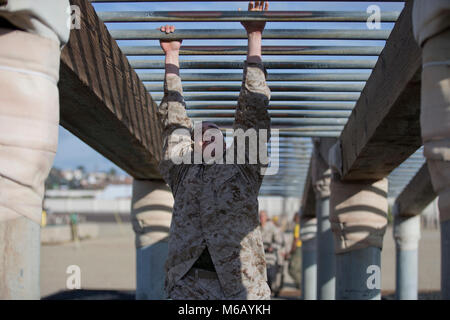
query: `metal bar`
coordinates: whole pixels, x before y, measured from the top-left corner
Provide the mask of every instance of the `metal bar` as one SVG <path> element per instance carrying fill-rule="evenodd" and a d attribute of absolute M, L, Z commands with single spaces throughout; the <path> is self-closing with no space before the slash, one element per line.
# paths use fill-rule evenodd
<path fill-rule="evenodd" d="M 367 81 L 371 73 L 363 72 L 357 73 L 268 73 L 266 81 L 284 81 L 282 82 L 291 81 Z M 181 73 L 181 77 L 183 81 L 242 81 L 243 77 L 242 73 Z M 143 81 L 164 81 L 164 73 L 139 73 L 139 78 Z"/>
<path fill-rule="evenodd" d="M 292 134 L 295 134 L 295 137 L 339 137 L 341 133 L 342 129 L 341 131 L 314 131 L 296 132 Z M 280 135 L 281 137 L 281 132 Z"/>
<path fill-rule="evenodd" d="M 394 235 L 396 251 L 396 296 L 397 300 L 418 300 L 418 245 L 420 237 L 420 214 L 412 217 L 404 217 L 394 213 Z"/>
<path fill-rule="evenodd" d="M 376 56 L 380 54 L 383 48 L 382 46 L 262 46 L 262 55 L 340 55 L 371 56 Z M 248 46 L 182 46 L 179 52 L 180 55 L 247 55 L 248 50 Z M 144 55 L 164 55 L 163 50 L 158 46 L 121 46 L 120 49 L 126 55 L 131 55 L 135 56 Z"/>
<path fill-rule="evenodd" d="M 364 87 L 364 84 L 327 84 L 268 84 L 271 91 L 276 92 L 351 92 L 361 92 Z M 212 83 L 205 84 L 189 83 L 183 83 L 183 92 L 208 91 L 213 91 L 217 92 L 226 91 L 234 91 L 239 92 L 242 86 L 241 84 L 234 84 Z M 144 85 L 147 90 L 151 92 L 163 92 L 164 88 L 162 83 L 154 84 L 145 83 Z"/>
<path fill-rule="evenodd" d="M 270 69 L 349 69 L 371 69 L 375 66 L 376 60 L 305 60 L 303 61 L 265 61 L 264 64 L 265 68 Z M 180 69 L 243 69 L 244 65 L 244 61 L 213 61 L 191 60 L 182 60 L 180 63 Z M 163 60 L 130 60 L 130 65 L 135 69 L 165 69 L 165 64 Z"/>
<path fill-rule="evenodd" d="M 107 11 L 103 12 L 98 12 L 98 16 L 105 22 L 202 22 L 228 22 L 251 21 L 291 22 L 367 22 L 371 15 L 371 13 L 355 11 L 259 11 L 261 12 L 251 11 L 157 11 L 153 12 L 149 11 Z M 381 12 L 381 22 L 395 22 L 399 16 L 399 12 L 395 11 L 385 12 Z"/>
<path fill-rule="evenodd" d="M 306 110 L 308 111 L 298 110 L 283 111 L 277 110 L 269 110 L 269 113 L 272 118 L 282 118 L 310 117 L 331 118 L 347 118 L 351 115 L 351 111 L 316 111 Z M 200 117 L 216 117 L 223 118 L 230 117 L 234 116 L 235 112 L 234 110 L 197 110 L 193 111 L 189 110 L 187 113 L 189 117 L 195 118 Z"/>
<path fill-rule="evenodd" d="M 269 110 L 303 110 L 307 109 L 320 110 L 352 110 L 355 104 L 350 102 L 351 103 L 330 103 L 326 102 L 294 103 L 291 104 L 286 102 L 280 103 L 275 102 L 268 107 Z M 235 110 L 236 106 L 236 102 L 198 102 L 194 103 L 189 103 L 186 107 L 187 110 L 205 109 L 228 110 L 228 109 Z"/>
<path fill-rule="evenodd" d="M 302 124 L 311 125 L 345 125 L 347 119 L 318 118 L 307 118 L 291 119 L 287 119 L 281 118 L 283 119 L 272 119 L 271 123 L 273 127 L 274 126 L 281 125 L 287 126 L 285 125 L 304 125 Z M 235 118 L 222 118 L 205 117 L 201 118 L 196 118 L 192 120 L 212 122 L 218 124 L 233 124 Z"/>
<path fill-rule="evenodd" d="M 444 300 L 450 300 L 450 219 L 445 221 L 440 221 L 441 245 L 441 298 Z"/>
<path fill-rule="evenodd" d="M 340 132 L 343 128 L 343 126 L 335 125 L 331 126 L 303 126 L 299 127 L 281 128 L 277 129 L 279 132 L 279 136 L 282 137 L 298 137 L 297 133 L 301 132 L 310 131 L 317 131 L 315 130 L 324 131 L 338 131 Z"/>
<path fill-rule="evenodd" d="M 342 94 L 338 93 L 330 94 L 304 94 L 302 93 L 278 94 L 275 93 L 271 95 L 271 101 L 357 101 L 359 97 L 359 94 L 348 93 Z M 194 93 L 184 95 L 185 101 L 212 101 L 216 100 L 229 101 L 237 101 L 238 97 L 238 93 L 222 94 Z M 154 101 L 159 101 L 163 98 L 163 94 L 152 94 Z"/>
<path fill-rule="evenodd" d="M 317 232 L 317 218 L 304 216 L 301 221 L 300 235 L 302 243 L 301 249 L 302 251 L 302 275 L 301 279 L 302 295 L 303 300 L 317 300 L 317 294 L 317 240 L 316 234 Z"/>
<path fill-rule="evenodd" d="M 379 300 L 381 297 L 381 290 L 377 287 L 373 288 L 368 288 L 368 272 L 369 268 L 376 268 L 375 270 L 381 270 L 381 249 L 371 246 L 369 247 L 351 251 L 335 255 L 336 259 L 336 300 Z"/>
<path fill-rule="evenodd" d="M 109 31 L 112 37 L 118 40 L 157 40 L 162 39 L 166 40 L 187 39 L 246 39 L 249 37 L 244 29 L 223 29 L 217 30 L 195 29 L 181 29 L 169 34 L 164 33 L 159 30 L 137 29 L 113 29 Z M 262 35 L 263 39 L 320 39 L 373 40 L 385 40 L 389 38 L 390 30 L 350 30 L 328 29 L 319 29 L 315 30 L 309 29 L 265 29 Z"/>
<path fill-rule="evenodd" d="M 107 2 L 111 3 L 122 2 L 126 3 L 129 2 L 187 2 L 187 0 L 87 0 L 93 3 L 102 2 Z M 360 2 L 404 2 L 404 0 L 327 0 L 327 2 L 334 2 L 332 1 L 341 2 L 351 2 L 355 1 Z M 224 1 L 224 0 L 197 0 L 194 2 L 215 2 Z M 225 0 L 227 2 L 239 2 L 242 0 Z M 271 0 L 271 2 L 282 2 L 287 0 Z M 310 3 L 312 1 L 323 2 L 323 0 L 309 0 Z"/>

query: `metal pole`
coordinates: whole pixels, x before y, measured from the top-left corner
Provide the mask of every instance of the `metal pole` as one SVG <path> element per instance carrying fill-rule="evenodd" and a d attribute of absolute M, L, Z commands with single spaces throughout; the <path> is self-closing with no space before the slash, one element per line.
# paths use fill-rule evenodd
<path fill-rule="evenodd" d="M 40 225 L 37 223 L 25 217 L 21 217 L 14 219 L 0 222 L 0 300 L 5 300 L 40 299 Z"/>
<path fill-rule="evenodd" d="M 278 125 L 288 126 L 293 125 L 304 125 L 302 124 L 311 125 L 345 125 L 348 119 L 342 118 L 304 118 L 292 119 L 276 118 L 271 120 L 271 124 L 275 127 Z M 216 123 L 218 125 L 226 125 L 224 124 L 232 125 L 234 122 L 234 118 L 207 118 L 201 117 L 203 118 L 190 118 L 194 121 L 203 121 Z"/>
<path fill-rule="evenodd" d="M 287 111 L 273 110 L 269 110 L 270 118 L 289 118 L 293 119 L 298 118 L 312 117 L 319 118 L 348 118 L 352 111 L 315 111 L 307 110 L 309 111 L 297 110 Z M 214 110 L 209 109 L 205 110 L 197 110 L 193 111 L 189 110 L 187 111 L 188 116 L 193 118 L 198 117 L 219 117 L 223 118 L 230 117 L 234 116 L 236 110 Z"/>
<path fill-rule="evenodd" d="M 265 55 L 343 55 L 368 56 L 376 56 L 380 54 L 383 48 L 382 46 L 262 46 L 262 54 Z M 181 55 L 247 55 L 248 50 L 247 46 L 181 46 L 179 53 Z M 121 46 L 120 49 L 126 55 L 132 55 L 136 56 L 143 55 L 149 56 L 164 55 L 163 50 L 158 46 L 144 46 Z"/>
<path fill-rule="evenodd" d="M 300 102 L 272 102 L 268 107 L 269 109 L 274 110 L 303 110 L 307 109 L 320 110 L 353 110 L 355 103 L 353 102 L 343 102 L 339 103 L 327 102 L 310 102 L 306 103 Z M 203 102 L 199 101 L 201 102 L 189 103 L 186 107 L 187 110 L 204 109 L 228 109 L 235 110 L 236 106 L 236 102 L 231 101 L 217 102 Z"/>
<path fill-rule="evenodd" d="M 317 263 L 317 300 L 335 300 L 335 264 L 334 241 L 329 220 L 329 197 L 316 200 L 317 228 L 317 250 L 318 254 Z"/>
<path fill-rule="evenodd" d="M 420 215 L 409 217 L 394 215 L 394 228 L 393 232 L 396 245 L 396 298 L 399 300 L 418 300 L 418 244 L 420 237 Z"/>
<path fill-rule="evenodd" d="M 170 1 L 164 0 L 88 0 L 93 3 L 102 2 L 108 2 L 112 3 L 117 2 L 166 2 L 183 2 L 187 0 L 168 0 Z M 386 2 L 399 2 L 399 0 L 358 0 L 363 2 L 366 1 L 375 2 L 379 1 Z M 196 0 L 196 2 L 215 2 L 222 1 L 224 0 Z M 237 2 L 242 0 L 226 0 L 229 2 Z M 278 2 L 285 1 L 286 0 L 273 0 L 271 1 L 275 2 L 280 1 Z M 324 0 L 309 0 L 312 1 L 318 1 L 322 2 Z M 330 1 L 343 1 L 341 0 L 327 0 Z"/>
<path fill-rule="evenodd" d="M 300 232 L 301 234 L 302 246 L 302 296 L 303 300 L 317 300 L 317 258 L 316 254 L 317 250 L 316 236 L 317 230 L 317 218 L 303 217 Z"/>
<path fill-rule="evenodd" d="M 159 299 L 163 299 L 167 296 L 164 291 L 165 270 L 164 265 L 167 258 L 168 250 L 168 236 L 173 204 L 173 197 L 165 182 L 161 181 L 139 180 L 133 180 L 132 215 L 133 228 L 136 235 L 136 300 Z"/>
<path fill-rule="evenodd" d="M 159 11 L 155 12 L 145 11 L 108 11 L 108 12 L 98 12 L 99 17 L 105 22 L 173 22 L 177 21 L 190 22 L 229 22 L 252 21 L 265 21 L 288 22 L 298 21 L 309 22 L 367 22 L 371 13 L 355 11 L 272 11 L 268 12 L 231 11 Z M 380 17 L 382 22 L 395 22 L 400 14 L 396 11 L 382 13 Z"/>
<path fill-rule="evenodd" d="M 379 288 L 373 288 L 367 285 L 371 276 L 376 277 L 380 277 L 381 255 L 381 250 L 376 247 L 366 247 L 368 248 L 354 250 L 349 252 L 338 254 L 336 256 L 336 300 L 381 300 L 381 292 Z M 380 279 L 376 279 L 373 281 L 381 281 Z"/>
<path fill-rule="evenodd" d="M 335 143 L 336 139 L 318 139 L 314 141 L 314 150 L 312 158 L 311 168 L 312 185 L 315 193 L 316 203 L 317 231 L 317 298 L 320 300 L 335 300 L 335 259 L 334 240 L 329 219 L 330 207 L 330 186 L 331 170 L 328 164 L 328 152 L 330 147 Z"/>
<path fill-rule="evenodd" d="M 376 63 L 376 59 L 372 59 L 370 60 L 315 60 L 293 61 L 264 61 L 265 68 L 270 69 L 372 69 Z M 180 69 L 243 69 L 244 65 L 244 61 L 205 61 L 201 60 L 197 61 L 191 60 L 180 60 Z M 165 69 L 165 64 L 163 60 L 135 60 L 133 59 L 129 61 L 132 68 L 137 69 Z"/>
<path fill-rule="evenodd" d="M 300 93 L 291 93 L 287 94 L 283 93 L 273 93 L 271 96 L 271 101 L 358 101 L 360 94 L 358 93 L 329 93 L 314 94 Z M 206 93 L 190 93 L 184 95 L 184 101 L 237 101 L 239 94 L 237 93 L 230 93 L 228 94 L 224 93 L 220 94 Z M 152 94 L 152 97 L 155 102 L 161 101 L 163 97 L 163 94 Z"/>
<path fill-rule="evenodd" d="M 441 298 L 444 300 L 450 300 L 450 220 L 440 221 L 441 243 Z"/>
<path fill-rule="evenodd" d="M 387 224 L 387 217 L 388 205 L 387 198 L 388 182 L 386 178 L 376 181 L 359 180 L 355 181 L 341 181 L 337 176 L 333 176 L 331 184 L 330 219 L 334 235 L 336 255 L 336 300 L 375 300 L 381 298 L 381 251 L 383 239 Z"/>
<path fill-rule="evenodd" d="M 292 84 L 269 84 L 268 85 L 272 92 L 344 92 L 360 92 L 364 88 L 364 84 Z M 241 88 L 241 84 L 215 83 L 207 83 L 209 84 L 187 83 L 183 83 L 182 87 L 184 92 L 207 91 L 234 91 L 239 92 Z M 163 92 L 164 88 L 162 83 L 145 83 L 144 85 L 147 90 L 151 92 Z"/>
<path fill-rule="evenodd" d="M 368 72 L 346 73 L 271 73 L 273 72 L 267 74 L 267 81 L 280 81 L 284 82 L 291 81 L 367 81 L 370 75 Z M 183 81 L 202 81 L 206 82 L 215 81 L 242 81 L 243 77 L 242 73 L 208 73 L 181 73 L 181 77 Z M 164 73 L 142 73 L 138 73 L 139 77 L 142 81 L 164 81 Z"/>
<path fill-rule="evenodd" d="M 110 32 L 111 36 L 117 40 L 156 40 L 163 39 L 167 40 L 186 39 L 247 39 L 248 36 L 245 30 L 235 29 L 210 30 L 200 29 L 178 29 L 173 33 L 167 34 L 158 30 L 138 29 L 111 29 Z M 358 40 L 385 40 L 389 38 L 390 30 L 353 30 L 321 29 L 316 30 L 306 29 L 268 29 L 263 32 L 262 39 L 335 39 Z"/>

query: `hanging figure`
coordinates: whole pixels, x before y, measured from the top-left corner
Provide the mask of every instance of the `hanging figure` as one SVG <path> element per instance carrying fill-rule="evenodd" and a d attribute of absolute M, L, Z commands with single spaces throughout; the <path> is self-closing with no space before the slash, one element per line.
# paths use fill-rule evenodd
<path fill-rule="evenodd" d="M 250 157 L 255 149 L 262 148 L 267 156 L 266 144 L 270 135 L 270 119 L 267 109 L 270 97 L 270 91 L 266 83 L 266 73 L 262 63 L 261 52 L 262 33 L 266 24 L 262 21 L 242 22 L 248 34 L 248 55 L 244 63 L 243 82 L 236 108 L 233 128 L 235 132 L 232 146 L 225 150 L 225 140 L 217 124 L 205 122 L 200 126 L 193 125 L 186 112 L 179 69 L 179 52 L 182 40 L 161 40 L 160 44 L 165 54 L 165 70 L 164 97 L 158 109 L 158 115 L 163 128 L 163 158 L 160 164 L 160 171 L 172 191 L 175 200 L 169 238 L 169 250 L 166 265 L 165 290 L 170 299 L 270 299 L 270 290 L 267 283 L 266 266 L 259 222 L 257 197 L 263 178 L 264 163 L 259 158 L 252 162 Z M 258 138 L 263 131 L 265 139 L 263 145 L 254 146 L 251 141 L 243 148 L 239 148 L 237 132 L 256 132 Z M 262 11 L 268 9 L 268 3 L 263 1 L 249 2 L 249 11 Z M 168 25 L 160 28 L 161 32 L 172 33 L 176 29 Z M 230 153 L 235 157 L 231 164 L 228 158 Z"/>

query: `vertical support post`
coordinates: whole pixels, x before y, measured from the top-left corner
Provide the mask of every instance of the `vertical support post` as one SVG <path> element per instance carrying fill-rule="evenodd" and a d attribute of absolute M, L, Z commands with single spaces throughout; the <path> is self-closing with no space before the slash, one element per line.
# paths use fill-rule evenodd
<path fill-rule="evenodd" d="M 136 299 L 141 300 L 150 299 L 154 300 L 163 299 L 167 296 L 164 291 L 165 271 L 164 267 L 168 252 L 168 237 L 174 200 L 170 190 L 163 180 L 154 181 L 146 180 L 134 180 L 133 185 L 132 208 L 132 222 L 136 237 Z"/>
<path fill-rule="evenodd" d="M 424 145 L 424 156 L 426 157 L 433 188 L 439 198 L 438 202 L 441 228 L 441 291 L 442 299 L 449 300 L 450 296 L 450 142 L 450 95 L 450 70 L 449 66 L 450 56 L 450 30 L 447 25 L 450 18 L 448 2 L 431 2 L 424 0 L 414 0 L 412 19 L 414 34 L 417 42 L 422 48 L 421 100 L 421 116 L 420 120 L 422 141 Z"/>
<path fill-rule="evenodd" d="M 450 220 L 440 222 L 441 238 L 441 295 L 443 300 L 450 300 Z"/>
<path fill-rule="evenodd" d="M 335 260 L 334 241 L 329 218 L 331 170 L 328 164 L 328 152 L 330 147 L 335 143 L 336 139 L 326 139 L 322 138 L 314 140 L 314 149 L 312 157 L 312 169 L 311 173 L 312 179 L 312 185 L 315 193 L 316 203 L 317 231 L 317 299 L 322 300 L 335 300 L 335 276 L 336 272 L 335 265 Z"/>
<path fill-rule="evenodd" d="M 0 222 L 0 300 L 25 300 L 32 299 L 36 300 L 40 299 L 40 224 L 25 217 L 20 217 L 13 219 Z"/>
<path fill-rule="evenodd" d="M 387 223 L 387 213 L 388 209 L 387 196 L 387 179 L 371 182 L 363 181 L 353 182 L 343 182 L 334 177 L 331 183 L 330 214 L 330 220 L 335 238 L 336 248 L 336 299 L 343 300 L 376 300 L 381 298 L 381 251 L 383 239 Z"/>
<path fill-rule="evenodd" d="M 418 245 L 420 237 L 420 215 L 412 216 L 401 216 L 394 214 L 394 230 L 393 230 L 396 247 L 396 298 L 399 300 L 418 300 Z"/>
<path fill-rule="evenodd" d="M 25 31 L 0 28 L 0 64 L 2 68 L 0 75 L 0 299 L 40 299 L 39 271 L 40 267 L 40 225 L 42 217 L 42 204 L 44 196 L 45 181 L 50 171 L 57 148 L 59 116 L 59 104 L 57 83 L 59 78 L 60 50 L 60 42 Z M 69 30 L 55 21 L 56 25 L 47 26 L 46 33 L 52 31 L 53 26 L 62 32 L 57 37 L 68 37 Z M 55 15 L 64 14 L 60 9 L 65 10 L 67 5 L 62 1 L 56 1 L 53 9 Z M 31 23 L 29 14 L 17 12 L 16 19 L 21 19 L 23 24 Z M 43 22 L 37 17 L 33 17 L 37 24 Z"/>
<path fill-rule="evenodd" d="M 313 217 L 302 217 L 300 233 L 302 244 L 302 296 L 303 300 L 317 300 L 317 262 L 316 251 L 317 245 L 316 241 L 317 227 L 317 219 Z"/>

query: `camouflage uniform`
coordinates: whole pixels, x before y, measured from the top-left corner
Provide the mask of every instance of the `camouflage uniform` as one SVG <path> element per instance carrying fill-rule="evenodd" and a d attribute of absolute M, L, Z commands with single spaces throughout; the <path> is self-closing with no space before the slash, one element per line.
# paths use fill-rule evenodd
<path fill-rule="evenodd" d="M 279 272 L 281 255 L 284 248 L 284 240 L 280 231 L 276 225 L 272 221 L 268 220 L 262 228 L 262 235 L 265 252 L 265 256 L 267 265 L 268 279 L 269 285 L 272 291 L 277 292 L 280 285 L 278 280 L 277 282 L 277 276 Z M 269 248 L 273 248 L 271 252 L 269 252 Z"/>
<path fill-rule="evenodd" d="M 166 277 L 165 288 L 169 297 L 176 299 L 196 298 L 201 299 L 236 299 L 270 299 L 270 291 L 266 281 L 266 267 L 259 223 L 257 198 L 263 177 L 260 173 L 262 165 L 258 164 L 176 164 L 171 160 L 175 149 L 180 156 L 192 152 L 193 141 L 191 137 L 192 123 L 186 113 L 180 76 L 170 75 L 165 78 L 164 97 L 157 111 L 163 126 L 164 147 L 160 170 L 165 180 L 171 188 L 175 200 L 169 238 L 169 250 L 166 265 Z M 270 119 L 267 109 L 270 97 L 270 91 L 265 80 L 265 71 L 262 64 L 246 62 L 244 68 L 244 78 L 235 114 L 234 129 L 270 129 Z M 219 281 L 205 279 L 194 282 L 188 272 L 207 247 Z"/>

